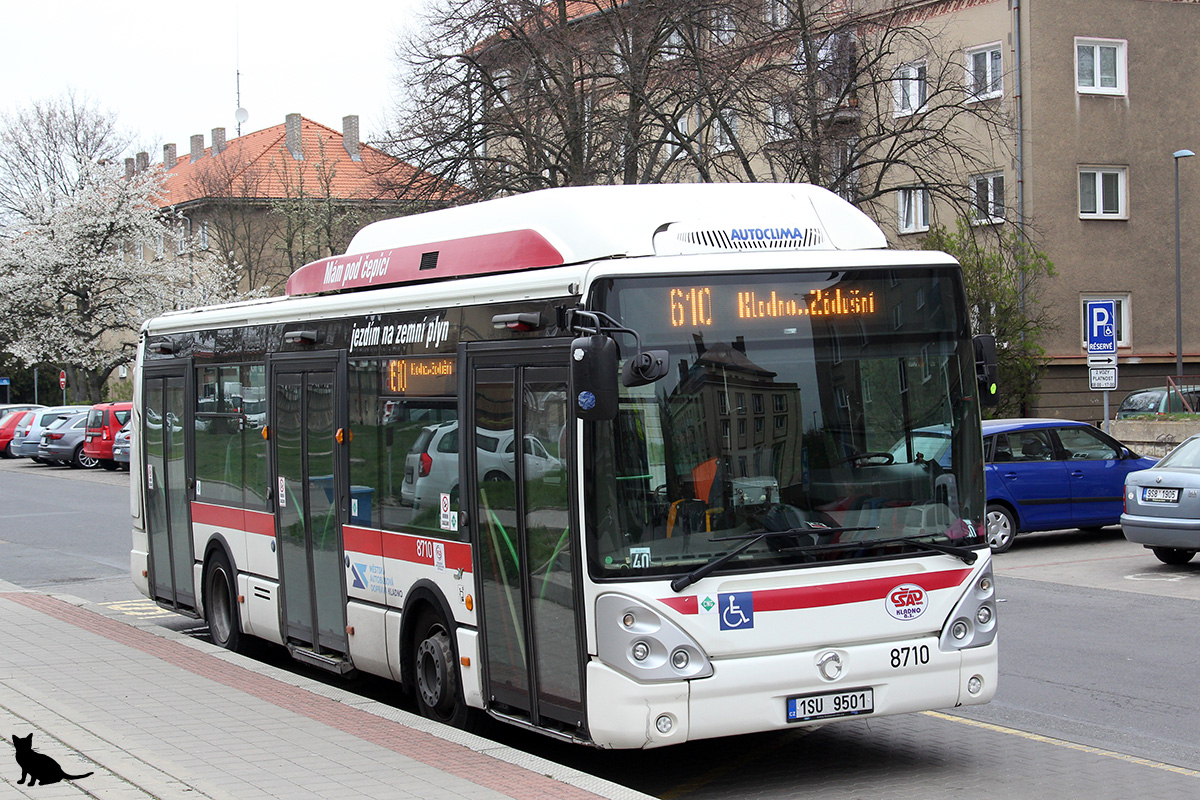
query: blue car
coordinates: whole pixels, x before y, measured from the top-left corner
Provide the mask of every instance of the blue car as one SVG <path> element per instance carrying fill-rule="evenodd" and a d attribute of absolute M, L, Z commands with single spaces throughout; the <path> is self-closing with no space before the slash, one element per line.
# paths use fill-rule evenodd
<path fill-rule="evenodd" d="M 1115 439 L 1087 423 L 1066 420 L 1030 419 L 984 420 L 983 428 L 987 500 L 986 513 L 987 539 L 994 553 L 1007 552 L 1018 533 L 1067 528 L 1095 529 L 1119 523 L 1122 512 L 1125 477 L 1131 472 L 1152 467 L 1157 459 L 1141 457 Z"/>

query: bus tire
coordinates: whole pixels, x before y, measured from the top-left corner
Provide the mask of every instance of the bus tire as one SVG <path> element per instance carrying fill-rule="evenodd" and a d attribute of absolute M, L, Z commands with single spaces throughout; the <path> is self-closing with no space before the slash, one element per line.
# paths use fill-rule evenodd
<path fill-rule="evenodd" d="M 1010 548 L 1017 533 L 1017 522 L 1012 512 L 1004 506 L 999 504 L 987 504 L 986 509 L 986 539 L 993 553 L 997 554 L 1006 552 Z"/>
<path fill-rule="evenodd" d="M 421 716 L 460 728 L 467 728 L 470 717 L 469 710 L 462 698 L 457 667 L 450 635 L 450 630 L 439 614 L 430 608 L 425 608 L 420 612 L 421 616 L 414 631 L 412 672 L 417 706 Z"/>
<path fill-rule="evenodd" d="M 205 616 L 213 642 L 226 649 L 236 652 L 242 652 L 245 645 L 245 639 L 242 634 L 237 609 L 236 578 L 228 559 L 222 551 L 217 550 L 210 557 L 203 579 Z"/>

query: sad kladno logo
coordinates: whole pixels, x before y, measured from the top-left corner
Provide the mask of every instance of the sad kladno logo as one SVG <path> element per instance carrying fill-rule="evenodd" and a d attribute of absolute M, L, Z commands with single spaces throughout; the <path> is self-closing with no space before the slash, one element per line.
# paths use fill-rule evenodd
<path fill-rule="evenodd" d="M 80 775 L 68 775 L 54 759 L 33 749 L 32 742 L 33 734 L 24 737 L 12 736 L 12 741 L 16 749 L 15 758 L 22 771 L 22 775 L 18 783 L 23 785 L 29 779 L 28 785 L 33 786 L 39 783 L 43 785 L 57 783 L 63 780 L 78 780 L 93 775 L 90 771 Z"/>
<path fill-rule="evenodd" d="M 900 620 L 909 620 L 914 619 L 922 614 L 928 606 L 928 599 L 927 594 L 923 588 L 916 584 L 906 583 L 895 587 L 888 592 L 885 601 L 887 612 L 894 618 Z"/>

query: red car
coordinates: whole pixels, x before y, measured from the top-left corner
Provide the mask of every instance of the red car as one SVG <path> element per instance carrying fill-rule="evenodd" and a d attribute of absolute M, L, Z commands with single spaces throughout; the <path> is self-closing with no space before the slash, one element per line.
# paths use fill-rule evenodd
<path fill-rule="evenodd" d="M 0 423 L 0 457 L 7 458 L 15 457 L 10 446 L 16 429 L 20 425 L 24 424 L 33 413 L 32 411 L 15 411 L 4 416 Z"/>
<path fill-rule="evenodd" d="M 117 465 L 112 452 L 113 442 L 116 434 L 131 416 L 132 402 L 128 401 L 103 402 L 92 406 L 87 421 L 83 455 L 97 459 L 106 470 L 115 470 Z"/>

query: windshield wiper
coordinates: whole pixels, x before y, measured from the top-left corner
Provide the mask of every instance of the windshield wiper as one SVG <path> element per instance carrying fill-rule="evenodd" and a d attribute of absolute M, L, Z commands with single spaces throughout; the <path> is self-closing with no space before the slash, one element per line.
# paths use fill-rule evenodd
<path fill-rule="evenodd" d="M 822 534 L 869 530 L 877 530 L 877 526 L 859 527 L 830 527 L 809 523 L 809 527 L 791 529 L 780 531 L 763 531 L 757 534 L 751 534 L 715 537 L 709 541 L 721 541 L 744 540 L 742 544 L 706 563 L 685 575 L 673 580 L 670 585 L 673 591 L 678 592 L 702 579 L 758 542 L 766 538 L 778 536 L 793 536 L 797 534 L 818 532 Z"/>
<path fill-rule="evenodd" d="M 673 591 L 679 592 L 702 579 L 758 542 L 768 537 L 789 536 L 805 533 L 827 534 L 849 532 L 878 530 L 878 526 L 848 527 L 828 527 L 810 524 L 810 527 L 796 528 L 780 531 L 766 531 L 756 534 L 751 534 L 715 537 L 709 541 L 744 540 L 742 544 L 704 564 L 687 574 L 673 580 L 670 585 Z M 979 556 L 974 550 L 963 547 L 935 543 L 905 537 L 808 545 L 790 549 L 805 551 L 846 549 L 895 544 L 908 544 L 931 551 L 950 555 L 958 558 L 968 565 L 973 565 Z"/>

